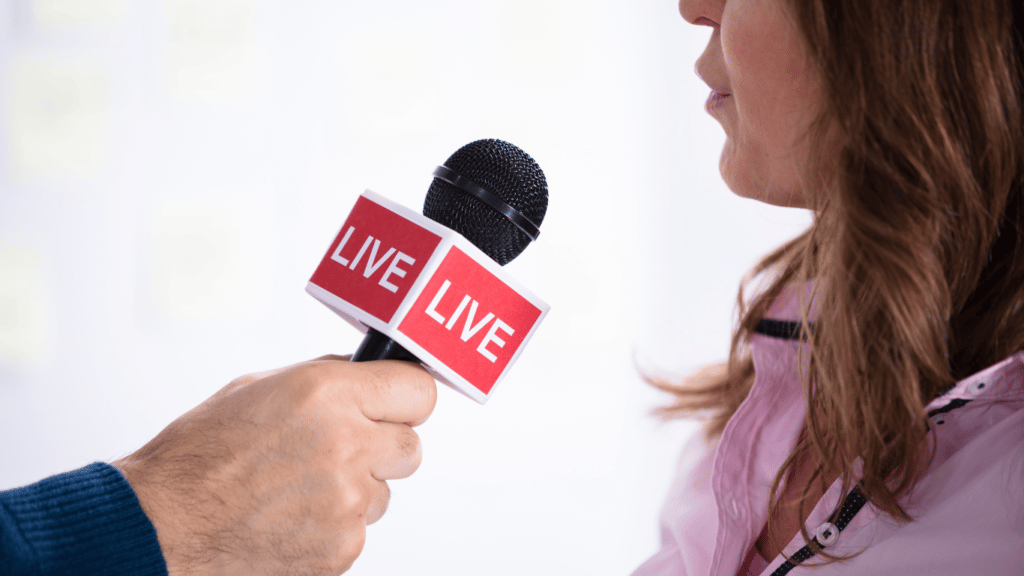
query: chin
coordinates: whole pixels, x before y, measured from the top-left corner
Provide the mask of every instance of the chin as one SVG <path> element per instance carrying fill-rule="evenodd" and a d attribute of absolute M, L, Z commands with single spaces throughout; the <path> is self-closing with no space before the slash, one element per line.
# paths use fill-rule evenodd
<path fill-rule="evenodd" d="M 760 181 L 748 175 L 739 175 L 727 168 L 723 160 L 721 175 L 726 186 L 738 197 L 749 199 L 775 206 L 790 208 L 806 208 L 804 200 L 798 189 L 788 186 L 780 186 L 776 184 Z"/>
<path fill-rule="evenodd" d="M 735 174 L 731 171 L 723 169 L 720 173 L 724 183 L 736 196 L 749 199 L 763 201 L 764 194 L 764 190 L 759 188 L 748 179 L 742 178 L 737 178 Z"/>

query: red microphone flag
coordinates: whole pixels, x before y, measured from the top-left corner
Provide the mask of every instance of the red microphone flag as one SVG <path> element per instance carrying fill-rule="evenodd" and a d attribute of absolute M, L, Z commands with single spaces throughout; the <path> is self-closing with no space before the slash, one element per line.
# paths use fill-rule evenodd
<path fill-rule="evenodd" d="M 488 400 L 495 386 L 504 378 L 547 313 L 549 306 L 509 277 L 497 263 L 455 231 L 369 190 L 361 195 L 306 287 L 308 292 L 362 332 L 372 327 L 413 353 L 436 379 L 482 404 Z"/>

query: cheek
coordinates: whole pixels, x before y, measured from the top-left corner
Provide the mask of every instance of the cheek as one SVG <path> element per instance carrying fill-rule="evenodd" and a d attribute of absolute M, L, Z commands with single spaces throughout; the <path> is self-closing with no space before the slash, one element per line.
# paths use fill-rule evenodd
<path fill-rule="evenodd" d="M 812 66 L 793 28 L 781 13 L 770 11 L 764 3 L 753 4 L 745 0 L 737 0 L 727 5 L 721 33 L 723 55 L 734 97 L 734 114 L 720 164 L 723 177 L 738 195 L 765 200 L 773 204 L 793 205 L 799 180 L 798 173 L 806 148 L 800 140 L 817 110 L 817 93 Z"/>
<path fill-rule="evenodd" d="M 773 148 L 781 145 L 795 130 L 793 125 L 803 123 L 797 129 L 809 122 L 810 110 L 808 105 L 812 99 L 812 68 L 795 30 L 777 7 L 773 11 L 771 2 L 760 1 L 754 4 L 748 0 L 736 0 L 726 5 L 721 34 L 723 55 L 741 122 L 750 130 L 749 139 L 773 143 Z"/>
<path fill-rule="evenodd" d="M 793 109 L 787 105 L 788 99 L 770 86 L 763 83 L 750 84 L 741 82 L 734 90 L 736 110 L 740 124 L 744 129 L 744 135 L 746 139 L 766 143 L 778 140 L 792 119 Z"/>

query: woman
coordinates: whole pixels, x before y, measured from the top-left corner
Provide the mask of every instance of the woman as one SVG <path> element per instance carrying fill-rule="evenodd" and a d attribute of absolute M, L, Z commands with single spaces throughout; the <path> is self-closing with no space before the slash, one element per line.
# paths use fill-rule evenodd
<path fill-rule="evenodd" d="M 1024 190 L 1024 3 L 1017 0 L 680 0 L 684 20 L 714 29 L 707 49 L 697 62 L 696 73 L 714 90 L 707 107 L 728 136 L 719 167 L 725 182 L 738 195 L 768 203 L 814 210 L 816 220 L 807 232 L 763 258 L 743 282 L 769 269 L 777 274 L 747 308 L 740 288 L 739 317 L 728 361 L 699 371 L 680 386 L 652 377 L 653 384 L 676 395 L 676 404 L 658 411 L 664 418 L 713 411 L 704 434 L 690 441 L 662 514 L 663 548 L 636 571 L 635 576 L 698 574 L 780 574 L 813 570 L 818 574 L 952 574 L 1017 575 L 1024 573 L 1024 266 L 1021 201 Z"/>

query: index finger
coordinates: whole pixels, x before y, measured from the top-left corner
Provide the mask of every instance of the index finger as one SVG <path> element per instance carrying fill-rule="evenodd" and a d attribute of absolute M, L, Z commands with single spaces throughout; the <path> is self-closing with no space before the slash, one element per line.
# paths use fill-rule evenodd
<path fill-rule="evenodd" d="M 432 412 L 436 404 L 437 388 L 433 378 L 424 368 L 411 362 L 396 360 L 382 360 L 366 362 L 352 363 L 351 366 L 359 368 L 365 376 L 361 379 L 360 409 L 369 420 L 399 423 L 406 423 L 414 427 L 424 423 Z"/>

